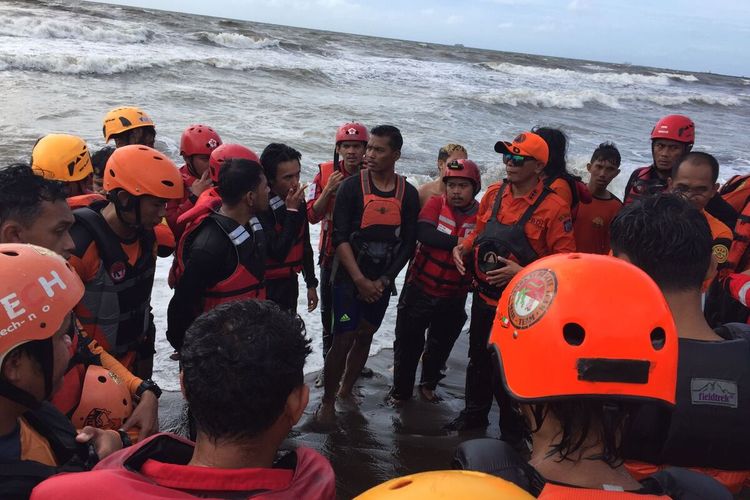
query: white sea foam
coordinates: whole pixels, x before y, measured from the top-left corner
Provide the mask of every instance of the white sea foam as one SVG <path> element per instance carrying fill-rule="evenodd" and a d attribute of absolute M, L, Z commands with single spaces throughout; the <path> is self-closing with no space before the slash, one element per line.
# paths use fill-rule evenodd
<path fill-rule="evenodd" d="M 700 80 L 694 75 L 690 74 L 685 74 L 669 73 L 662 72 L 657 74 L 665 77 L 677 80 L 681 80 L 687 82 L 696 82 Z"/>
<path fill-rule="evenodd" d="M 530 78 L 536 80 L 554 80 L 573 83 L 583 81 L 597 83 L 627 86 L 644 84 L 665 86 L 669 84 L 669 77 L 664 75 L 646 75 L 634 73 L 625 73 L 601 72 L 589 73 L 565 69 L 519 65 L 510 63 L 486 62 L 481 65 L 491 70 L 510 75 Z"/>
<path fill-rule="evenodd" d="M 145 43 L 152 39 L 155 34 L 149 29 L 139 25 L 128 23 L 120 23 L 114 24 L 99 22 L 95 24 L 90 22 L 75 22 L 63 19 L 46 19 L 26 16 L 12 17 L 0 16 L 0 35 L 12 37 L 51 39 L 65 39 L 82 40 L 94 42 L 115 43 Z"/>
<path fill-rule="evenodd" d="M 260 49 L 279 46 L 279 40 L 271 38 L 256 38 L 247 36 L 237 33 L 231 33 L 224 32 L 220 33 L 200 33 L 198 38 L 207 40 L 217 45 L 228 48 L 249 49 Z"/>
<path fill-rule="evenodd" d="M 549 90 L 523 89 L 510 89 L 491 94 L 481 94 L 477 96 L 480 100 L 493 104 L 503 104 L 513 106 L 527 105 L 544 108 L 573 109 L 582 109 L 588 104 L 598 104 L 617 109 L 622 107 L 617 97 L 604 92 L 593 90 Z"/>

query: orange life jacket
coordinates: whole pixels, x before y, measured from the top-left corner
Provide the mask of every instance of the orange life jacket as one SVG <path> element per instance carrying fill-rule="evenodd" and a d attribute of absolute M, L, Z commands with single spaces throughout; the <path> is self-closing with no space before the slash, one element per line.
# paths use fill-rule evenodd
<path fill-rule="evenodd" d="M 458 272 L 452 257 L 452 251 L 440 249 L 420 243 L 417 248 L 413 262 L 409 270 L 408 281 L 413 281 L 419 284 L 427 292 L 439 290 L 441 296 L 454 296 L 467 293 L 471 284 L 472 279 L 469 273 L 462 275 Z M 469 234 L 474 228 L 476 223 L 476 202 L 474 202 L 474 212 L 464 220 L 462 224 L 458 225 L 453 211 L 447 202 L 445 196 L 440 196 L 441 202 L 437 230 L 449 235 L 462 238 Z"/>
<path fill-rule="evenodd" d="M 107 199 L 103 195 L 96 193 L 88 193 L 80 195 L 68 197 L 66 201 L 70 208 L 74 210 L 78 208 L 87 207 L 98 201 L 103 201 Z"/>
<path fill-rule="evenodd" d="M 332 240 L 333 222 L 333 213 L 335 202 L 335 193 L 330 198 L 323 218 L 321 221 L 321 227 L 319 245 L 320 262 L 330 263 L 334 256 L 335 251 Z M 336 171 L 341 171 L 346 177 L 346 173 L 341 167 L 342 161 L 337 168 L 332 160 L 319 164 L 320 174 L 320 185 L 324 187 L 326 186 L 331 175 Z"/>
<path fill-rule="evenodd" d="M 750 175 L 735 175 L 721 187 L 719 193 L 725 201 L 731 205 L 737 212 L 741 212 L 750 198 L 750 183 L 747 182 L 750 180 Z"/>
<path fill-rule="evenodd" d="M 359 235 L 366 240 L 385 241 L 398 241 L 398 229 L 401 225 L 401 214 L 402 204 L 405 192 L 405 180 L 403 176 L 396 174 L 396 191 L 394 197 L 382 197 L 372 192 L 372 181 L 370 172 L 366 170 L 360 173 L 361 186 L 363 195 L 363 211 L 361 219 Z"/>

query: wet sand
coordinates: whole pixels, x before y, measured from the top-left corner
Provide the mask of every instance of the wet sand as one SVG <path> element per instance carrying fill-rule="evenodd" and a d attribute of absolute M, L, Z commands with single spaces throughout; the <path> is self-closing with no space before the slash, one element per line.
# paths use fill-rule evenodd
<path fill-rule="evenodd" d="M 447 365 L 446 376 L 438 387 L 437 393 L 443 400 L 435 404 L 421 399 L 416 388 L 414 398 L 399 408 L 390 407 L 385 402 L 392 380 L 393 350 L 385 349 L 369 359 L 367 365 L 375 372 L 372 378 L 360 378 L 355 388 L 357 402 L 337 402 L 337 428 L 322 433 L 311 418 L 322 397 L 322 388 L 314 388 L 316 373 L 307 374 L 306 380 L 311 389 L 310 402 L 301 421 L 293 430 L 283 447 L 307 446 L 320 452 L 330 460 L 336 473 L 338 497 L 342 499 L 351 498 L 371 487 L 394 477 L 430 470 L 448 469 L 456 446 L 464 440 L 485 436 L 499 437 L 497 407 L 493 406 L 489 427 L 485 430 L 459 433 L 443 431 L 442 426 L 457 416 L 463 407 L 464 379 L 468 348 L 468 336 L 465 330 L 457 341 Z M 176 430 L 180 428 L 183 403 L 180 393 L 166 392 L 160 401 L 160 419 L 163 430 Z"/>

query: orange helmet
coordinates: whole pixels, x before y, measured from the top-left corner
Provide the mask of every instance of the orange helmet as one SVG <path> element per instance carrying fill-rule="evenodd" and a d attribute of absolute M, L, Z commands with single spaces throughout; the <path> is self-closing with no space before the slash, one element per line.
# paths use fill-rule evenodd
<path fill-rule="evenodd" d="M 30 342 L 50 339 L 61 327 L 83 295 L 84 287 L 79 277 L 67 261 L 57 254 L 47 249 L 27 244 L 0 244 L 0 367 L 8 353 L 17 347 Z M 28 407 L 39 404 L 35 397 L 0 378 L 0 394 Z M 52 391 L 52 381 L 53 357 L 50 343 L 44 358 L 39 360 L 44 372 L 47 395 Z"/>
<path fill-rule="evenodd" d="M 448 499 L 468 498 L 478 500 L 492 500 L 496 499 L 519 500 L 533 499 L 534 497 L 516 485 L 500 478 L 480 472 L 457 470 L 424 472 L 390 480 L 372 488 L 359 495 L 355 500 L 392 500 Z"/>
<path fill-rule="evenodd" d="M 38 140 L 32 151 L 31 167 L 36 174 L 47 178 L 64 182 L 74 182 L 84 179 L 93 173 L 91 158 L 85 141 L 77 136 L 65 134 L 48 134 Z"/>
<path fill-rule="evenodd" d="M 132 398 L 127 386 L 112 372 L 100 366 L 92 365 L 88 367 L 85 375 L 79 402 L 71 418 L 73 424 L 78 430 L 88 425 L 102 429 L 118 430 L 132 413 Z"/>
<path fill-rule="evenodd" d="M 165 199 L 181 199 L 183 195 L 183 182 L 176 165 L 166 156 L 157 150 L 141 145 L 128 145 L 115 150 L 108 160 L 105 168 L 103 184 L 105 191 L 110 192 L 117 189 L 121 189 L 135 196 L 149 195 Z"/>
<path fill-rule="evenodd" d="M 154 123 L 149 116 L 140 109 L 136 107 L 120 107 L 112 110 L 106 114 L 103 123 L 103 134 L 106 142 L 109 142 L 112 136 L 130 130 L 141 127 L 155 127 Z"/>
<path fill-rule="evenodd" d="M 515 399 L 529 401 L 580 396 L 602 396 L 649 399 L 675 404 L 678 340 L 671 312 L 659 288 L 642 270 L 622 260 L 607 256 L 575 253 L 549 256 L 527 266 L 510 281 L 500 299 L 490 338 L 490 345 L 497 353 L 505 386 Z"/>

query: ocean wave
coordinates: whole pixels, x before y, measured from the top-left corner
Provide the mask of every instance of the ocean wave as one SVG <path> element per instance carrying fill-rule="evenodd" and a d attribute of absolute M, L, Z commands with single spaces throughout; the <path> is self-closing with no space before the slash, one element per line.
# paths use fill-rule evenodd
<path fill-rule="evenodd" d="M 690 74 L 684 74 L 670 73 L 660 72 L 655 74 L 657 75 L 664 76 L 671 79 L 675 80 L 679 80 L 687 82 L 696 82 L 700 80 L 694 75 Z"/>
<path fill-rule="evenodd" d="M 669 85 L 669 77 L 662 75 L 646 75 L 634 73 L 625 73 L 601 72 L 589 73 L 558 68 L 548 68 L 537 66 L 527 66 L 508 63 L 484 62 L 479 65 L 493 71 L 511 75 L 525 77 L 536 80 L 545 79 L 552 79 L 574 83 L 582 80 L 597 83 L 621 85 L 627 86 L 644 84 L 664 86 Z"/>
<path fill-rule="evenodd" d="M 83 40 L 92 42 L 121 43 L 135 44 L 140 43 L 146 43 L 153 39 L 154 32 L 142 26 L 104 25 L 97 25 L 72 22 L 68 20 L 40 19 L 35 17 L 0 17 L 0 35 L 12 37 Z"/>
<path fill-rule="evenodd" d="M 742 105 L 742 99 L 732 95 L 701 95 L 695 94 L 675 95 L 653 94 L 635 94 L 631 93 L 616 95 L 595 90 L 563 90 L 547 91 L 531 89 L 511 89 L 506 91 L 480 96 L 479 100 L 491 104 L 509 105 L 514 107 L 526 105 L 541 108 L 574 109 L 581 109 L 589 105 L 601 105 L 614 109 L 623 109 L 624 103 L 636 101 L 648 102 L 662 106 L 669 107 L 691 105 L 718 106 L 730 107 Z"/>
<path fill-rule="evenodd" d="M 593 90 L 571 91 L 547 91 L 528 89 L 512 89 L 498 94 L 488 95 L 480 95 L 479 100 L 492 104 L 509 105 L 515 107 L 525 105 L 543 108 L 574 109 L 584 108 L 588 104 L 598 104 L 611 108 L 618 109 L 622 107 L 618 99 L 610 94 Z"/>
<path fill-rule="evenodd" d="M 104 75 L 118 74 L 128 72 L 135 72 L 160 67 L 181 62 L 177 60 L 159 60 L 155 58 L 139 59 L 128 59 L 121 57 L 113 57 L 101 55 L 88 55 L 84 56 L 57 54 L 0 54 L 0 71 L 14 70 L 37 71 L 51 73 L 81 75 L 89 74 Z"/>
<path fill-rule="evenodd" d="M 250 37 L 237 33 L 222 32 L 220 33 L 211 33 L 202 32 L 194 34 L 195 38 L 201 41 L 228 48 L 247 49 L 261 49 L 279 46 L 279 40 L 270 38 L 258 38 Z"/>

